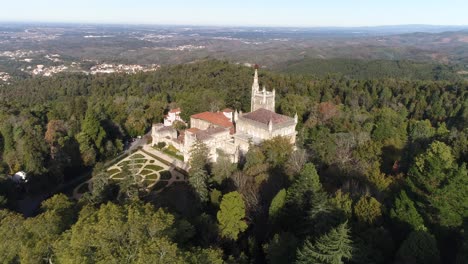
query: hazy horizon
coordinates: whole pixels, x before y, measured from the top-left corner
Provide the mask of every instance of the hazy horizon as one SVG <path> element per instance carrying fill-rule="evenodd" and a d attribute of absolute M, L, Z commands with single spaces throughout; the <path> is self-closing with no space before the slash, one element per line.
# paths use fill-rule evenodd
<path fill-rule="evenodd" d="M 293 0 L 286 2 L 261 0 L 254 2 L 243 0 L 233 2 L 215 2 L 204 0 L 194 2 L 182 1 L 160 1 L 138 0 L 131 1 L 121 0 L 112 1 L 108 0 L 98 1 L 87 0 L 77 1 L 60 1 L 56 0 L 34 1 L 24 1 L 5 2 L 0 12 L 0 21 L 10 23 L 57 23 L 90 24 L 145 25 L 237 26 L 258 27 L 361 27 L 395 26 L 414 25 L 449 26 L 468 26 L 468 16 L 464 15 L 464 10 L 468 10 L 468 3 L 460 0 L 434 1 L 415 0 L 410 2 L 401 0 L 384 2 L 367 0 L 352 1 L 338 0 L 314 3 L 310 1 L 300 0 Z"/>
<path fill-rule="evenodd" d="M 2 20 L 0 17 L 0 24 L 13 24 L 36 25 L 36 24 L 43 25 L 77 25 L 120 26 L 163 26 L 186 27 L 220 27 L 243 28 L 284 28 L 323 29 L 345 29 L 368 28 L 393 28 L 391 27 L 400 28 L 422 27 L 433 28 L 468 28 L 468 24 L 387 24 L 375 25 L 345 26 L 322 25 L 316 26 L 305 26 L 271 25 L 252 25 L 230 24 L 186 24 L 182 23 L 178 24 L 162 23 L 153 23 L 109 22 L 99 22 L 59 21 L 51 21 L 17 20 L 19 21 L 11 20 Z"/>

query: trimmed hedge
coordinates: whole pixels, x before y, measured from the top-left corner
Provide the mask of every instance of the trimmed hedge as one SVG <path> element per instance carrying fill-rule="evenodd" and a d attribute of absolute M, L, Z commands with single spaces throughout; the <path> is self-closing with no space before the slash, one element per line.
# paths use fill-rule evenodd
<path fill-rule="evenodd" d="M 164 169 L 163 168 L 157 165 L 151 164 L 147 165 L 144 168 L 144 169 L 156 171 L 160 171 Z"/>

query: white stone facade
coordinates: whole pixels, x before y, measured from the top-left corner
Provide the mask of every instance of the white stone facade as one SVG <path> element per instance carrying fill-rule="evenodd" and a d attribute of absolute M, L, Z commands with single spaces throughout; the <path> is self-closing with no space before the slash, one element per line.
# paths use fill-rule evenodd
<path fill-rule="evenodd" d="M 156 147 L 157 143 L 164 142 L 168 147 L 168 145 L 172 145 L 178 149 L 182 147 L 184 145 L 181 145 L 178 139 L 177 131 L 172 126 L 168 127 L 167 127 L 162 124 L 154 124 L 153 123 L 151 137 L 152 135 L 152 145 Z"/>
<path fill-rule="evenodd" d="M 164 126 L 172 126 L 175 121 L 179 121 L 185 124 L 186 124 L 182 119 L 180 116 L 181 111 L 180 108 L 176 108 L 178 109 L 173 109 L 168 112 L 168 113 L 164 118 L 164 123 L 163 121 Z"/>

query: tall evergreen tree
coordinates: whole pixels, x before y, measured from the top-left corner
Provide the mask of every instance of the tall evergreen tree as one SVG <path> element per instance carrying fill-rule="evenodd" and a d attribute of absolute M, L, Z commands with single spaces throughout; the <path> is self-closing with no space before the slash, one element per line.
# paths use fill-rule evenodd
<path fill-rule="evenodd" d="M 445 226 L 461 226 L 463 218 L 468 216 L 468 197 L 465 195 L 468 190 L 468 175 L 465 163 L 457 167 L 451 148 L 442 142 L 434 141 L 425 152 L 417 156 L 415 160 L 415 164 L 409 169 L 408 185 L 418 198 L 420 206 L 426 217 L 433 222 L 439 223 Z"/>
<path fill-rule="evenodd" d="M 392 218 L 400 222 L 409 226 L 413 230 L 425 229 L 424 222 L 422 218 L 415 207 L 414 203 L 407 195 L 405 191 L 401 191 L 399 195 L 395 200 L 395 207 L 391 210 L 390 214 Z"/>
<path fill-rule="evenodd" d="M 433 235 L 424 231 L 421 230 L 417 231 L 412 231 L 406 239 L 401 245 L 397 253 L 397 259 L 404 263 L 419 264 L 435 264 L 440 263 L 440 259 L 439 252 L 436 241 Z"/>
<path fill-rule="evenodd" d="M 293 183 L 288 190 L 287 195 L 287 203 L 296 205 L 303 208 L 309 206 L 311 197 L 315 193 L 321 191 L 322 186 L 319 179 L 319 176 L 314 165 L 311 163 L 306 163 L 300 174 Z"/>
<path fill-rule="evenodd" d="M 311 233 L 308 231 L 313 231 L 313 225 L 318 219 L 317 217 L 320 213 L 328 211 L 329 207 L 328 198 L 321 185 L 317 171 L 312 163 L 306 163 L 300 174 L 295 179 L 292 185 L 288 188 L 286 198 L 285 209 L 281 219 L 284 225 L 289 227 L 291 231 L 298 236 L 300 236 Z"/>
<path fill-rule="evenodd" d="M 352 255 L 352 242 L 349 234 L 350 232 L 346 222 L 345 222 L 319 238 L 313 245 L 309 240 L 306 240 L 302 248 L 298 250 L 296 264 L 313 264 L 317 263 L 332 264 L 340 264 L 347 259 L 351 259 Z"/>

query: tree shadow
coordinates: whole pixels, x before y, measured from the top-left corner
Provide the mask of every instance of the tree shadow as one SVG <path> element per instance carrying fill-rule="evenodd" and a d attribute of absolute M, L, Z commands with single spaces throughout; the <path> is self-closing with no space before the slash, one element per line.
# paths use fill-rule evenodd
<path fill-rule="evenodd" d="M 334 193 L 336 190 L 341 189 L 346 192 L 350 194 L 351 197 L 355 199 L 365 195 L 369 194 L 373 196 L 382 201 L 385 197 L 385 194 L 380 191 L 376 184 L 372 182 L 364 175 L 360 172 L 354 169 L 349 170 L 341 168 L 335 165 L 334 165 L 323 168 L 323 169 L 319 171 L 320 180 L 325 190 L 329 193 Z"/>
<path fill-rule="evenodd" d="M 193 190 L 193 189 L 188 183 L 182 182 L 174 182 L 169 186 L 165 188 L 159 193 L 153 192 L 145 198 L 145 202 L 149 202 L 157 208 L 164 208 L 173 213 L 177 213 L 187 219 L 192 219 L 199 215 L 203 206 L 198 197 Z"/>

